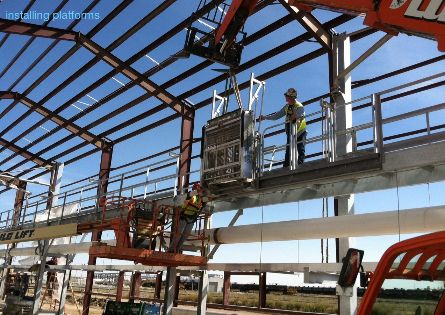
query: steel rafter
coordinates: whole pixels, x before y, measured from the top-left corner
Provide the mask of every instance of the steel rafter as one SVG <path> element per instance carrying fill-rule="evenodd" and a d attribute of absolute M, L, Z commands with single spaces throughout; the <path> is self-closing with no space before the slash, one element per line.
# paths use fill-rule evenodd
<path fill-rule="evenodd" d="M 181 31 L 191 23 L 196 17 L 189 17 L 158 38 L 153 42 L 127 60 L 126 63 L 131 64 L 133 63 Z M 110 79 L 117 73 L 117 70 L 112 70 L 100 79 L 86 89 L 82 91 L 55 110 L 54 113 L 59 113 L 88 93 L 95 89 Z M 43 98 L 39 103 L 44 103 L 59 92 L 59 91 L 67 86 L 79 76 L 96 63 L 100 58 L 95 58 L 89 62 L 77 71 Z M 25 95 L 31 91 L 73 54 L 78 50 L 77 46 L 71 49 L 49 69 L 29 88 L 23 94 Z M 105 49 L 111 50 L 115 48 L 122 42 L 133 34 L 135 28 L 132 28 Z M 198 11 L 198 14 L 205 14 L 223 1 L 221 0 L 214 0 Z M 1 136 L 10 130 L 29 114 L 29 111 L 20 117 L 0 133 Z M 156 15 L 166 7 L 159 6 L 147 16 L 147 21 L 153 19 Z M 15 104 L 13 103 L 0 114 L 1 119 Z M 31 127 L 16 138 L 22 137 L 34 129 Z M 97 30 L 92 30 L 86 36 L 91 37 L 99 31 Z M 124 2 L 117 8 L 112 11 L 121 10 L 124 3 L 129 4 L 129 2 Z M 47 120 L 43 119 L 35 125 L 43 124 Z M 96 107 L 96 105 L 101 104 L 102 100 L 91 106 L 91 108 Z M 102 28 L 106 24 L 105 19 L 100 23 Z M 165 4 L 171 5 L 172 1 L 165 1 Z M 76 115 L 73 119 L 81 118 Z M 0 147 L 0 152 L 2 151 Z"/>
<path fill-rule="evenodd" d="M 320 56 L 324 54 L 324 49 L 320 49 L 316 51 L 298 59 L 277 68 L 266 73 L 262 80 L 266 79 L 297 66 L 307 61 Z M 115 143 L 121 142 L 166 123 L 180 117 L 180 114 L 173 114 L 157 122 L 153 123 L 138 130 L 121 137 L 115 140 Z M 188 92 L 180 95 L 180 97 L 185 98 L 198 92 L 204 90 L 213 85 L 225 79 L 225 75 L 221 75 L 205 84 L 202 84 Z M 277 50 L 273 49 L 276 54 L 305 41 L 311 37 L 311 34 L 305 33 L 290 41 L 293 45 L 288 43 L 282 44 L 286 47 L 281 47 Z M 344 15 L 325 23 L 325 27 L 334 27 L 354 18 Z M 244 68 L 250 67 L 275 55 L 267 51 L 261 58 L 254 58 L 256 62 L 252 62 L 250 61 L 245 64 L 240 66 L 240 71 Z M 138 116 L 137 119 L 143 119 L 163 109 L 165 105 L 161 104 L 156 107 Z M 93 149 L 71 160 L 66 162 L 68 164 L 98 151 Z M 114 132 L 128 125 L 128 121 L 122 124 L 113 128 L 109 131 L 103 133 L 100 135 L 109 135 L 109 133 Z M 80 144 L 56 156 L 59 157 L 72 152 L 84 146 L 84 144 Z M 211 99 L 209 98 L 195 105 L 197 108 L 201 108 L 210 103 Z M 250 82 L 246 82 L 240 85 L 241 89 L 247 88 Z M 133 118 L 134 123 L 135 118 Z"/>
<path fill-rule="evenodd" d="M 15 55 L 5 68 L 1 71 L 0 76 L 0 78 L 11 68 L 20 57 L 28 48 L 34 41 L 36 37 L 33 37 L 28 40 L 22 47 L 19 52 Z M 64 0 L 54 9 L 53 13 L 60 11 L 66 4 L 69 0 Z M 51 15 L 49 19 L 42 24 L 43 26 L 47 26 L 52 20 L 53 19 L 53 15 Z"/>
<path fill-rule="evenodd" d="M 26 35 L 30 36 L 50 38 L 55 39 L 72 40 L 76 40 L 77 32 L 71 31 L 63 30 L 51 27 L 10 20 L 0 18 L 0 32 L 12 34 Z"/>
<path fill-rule="evenodd" d="M 2 19 L 0 19 L 0 32 L 12 33 L 32 36 L 75 41 L 104 61 L 113 67 L 115 70 L 120 72 L 139 85 L 149 93 L 165 103 L 178 113 L 187 112 L 187 105 L 152 81 L 145 77 L 141 73 L 119 58 L 83 34 L 51 27 Z"/>
<path fill-rule="evenodd" d="M 28 151 L 18 146 L 13 143 L 6 140 L 0 137 L 0 146 L 4 146 L 3 147 L 12 151 L 20 155 L 26 159 L 25 161 L 30 161 L 40 166 L 46 167 L 51 165 L 51 163 L 35 154 Z"/>
<path fill-rule="evenodd" d="M 94 145 L 98 148 L 102 148 L 102 139 L 83 128 L 54 113 L 50 110 L 38 104 L 24 96 L 19 93 L 15 92 L 0 91 L 0 99 L 13 99 L 20 102 L 26 106 L 31 110 L 36 112 L 49 119 L 53 122 L 65 129 L 69 131 L 74 135 L 78 136 L 83 139 L 89 143 Z"/>
<path fill-rule="evenodd" d="M 292 17 L 288 15 L 289 16 L 284 17 L 246 38 L 245 45 L 249 44 L 292 21 Z M 133 82 L 129 82 L 126 86 L 119 89 L 106 96 L 82 112 L 70 119 L 70 121 L 74 121 L 80 118 L 121 94 L 137 83 Z M 84 128 L 90 129 L 109 119 L 110 119 L 149 98 L 149 95 L 143 95 L 116 110 L 106 115 Z M 180 75 L 161 85 L 162 88 L 167 88 L 212 64 L 212 62 L 204 61 Z M 145 76 L 150 76 L 177 60 L 174 56 L 181 54 L 182 50 L 175 54 L 164 62 L 161 63 L 162 67 L 154 67 L 143 74 Z M 56 113 L 60 111 L 60 109 L 64 109 L 77 100 L 84 94 L 89 92 L 89 89 L 81 92 L 60 107 L 54 112 Z M 71 139 L 67 136 L 44 149 L 45 152 Z M 17 136 L 15 140 L 19 139 L 24 136 L 33 129 L 30 128 Z M 262 2 L 257 9 L 259 10 L 272 1 L 267 0 Z M 166 40 L 172 36 L 172 30 L 162 36 Z M 43 136 L 34 141 L 34 145 L 45 139 Z M 143 50 L 155 48 L 152 43 Z M 93 85 L 95 89 L 99 84 L 97 83 L 105 83 L 100 80 Z M 152 113 L 153 114 L 162 109 L 158 106 Z M 10 158 L 8 158 L 0 162 L 0 165 L 6 162 Z M 62 128 L 56 128 L 51 132 L 56 132 Z M 46 122 L 44 120 L 40 120 L 38 124 Z M 155 43 L 160 42 L 157 39 Z M 43 99 L 46 100 L 47 96 Z M 0 152 L 2 151 L 0 147 Z"/>
<path fill-rule="evenodd" d="M 31 0 L 28 4 L 22 11 L 24 12 L 28 12 L 31 7 L 33 6 L 36 1 L 37 0 Z M 0 42 L 0 48 L 2 47 L 5 42 L 6 42 L 9 37 L 9 34 L 6 34 L 2 39 Z M 19 21 L 22 19 L 17 19 L 17 21 Z"/>
<path fill-rule="evenodd" d="M 80 47 L 76 45 L 71 48 L 63 55 L 49 68 L 26 89 L 22 94 L 27 95 L 32 91 L 48 77 L 59 67 L 67 60 L 73 55 L 75 54 Z M 123 10 L 132 3 L 129 1 L 123 1 L 115 8 L 103 19 L 90 31 L 87 34 L 87 36 L 92 37 L 95 35 Z M 37 62 L 41 61 L 58 42 L 59 40 L 54 41 L 36 60 L 14 83 L 13 86 L 17 85 L 24 77 L 30 71 L 31 71 Z M 27 112 L 16 120 L 16 121 L 8 126 L 5 130 L 0 133 L 0 137 L 2 135 L 16 125 L 21 120 L 31 112 Z M 0 113 L 0 119 L 6 115 L 14 106 L 16 103 L 14 102 Z M 42 100 L 40 101 L 43 105 L 49 98 L 46 100 Z M 74 27 L 75 23 L 73 22 L 70 26 Z M 59 88 L 61 90 L 60 86 L 55 89 L 52 92 Z M 14 87 L 10 87 L 11 90 Z"/>

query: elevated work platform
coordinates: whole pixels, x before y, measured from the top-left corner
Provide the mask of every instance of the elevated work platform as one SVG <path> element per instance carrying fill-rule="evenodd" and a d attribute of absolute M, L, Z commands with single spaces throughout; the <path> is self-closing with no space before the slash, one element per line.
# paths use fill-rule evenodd
<path fill-rule="evenodd" d="M 438 137 L 435 135 L 431 137 L 425 137 L 417 141 L 409 140 L 404 143 L 398 142 L 386 145 L 384 153 L 380 156 L 376 153 L 359 157 L 346 158 L 336 162 L 330 163 L 318 162 L 312 165 L 306 165 L 294 171 L 282 170 L 273 171 L 259 179 L 259 187 L 255 190 L 245 190 L 241 192 L 231 192 L 230 196 L 223 196 L 214 202 L 214 212 L 257 207 L 263 205 L 269 205 L 321 198 L 325 197 L 367 192 L 417 184 L 437 182 L 445 180 L 445 139 L 442 134 L 441 141 L 432 143 L 428 141 L 433 138 L 437 141 Z"/>

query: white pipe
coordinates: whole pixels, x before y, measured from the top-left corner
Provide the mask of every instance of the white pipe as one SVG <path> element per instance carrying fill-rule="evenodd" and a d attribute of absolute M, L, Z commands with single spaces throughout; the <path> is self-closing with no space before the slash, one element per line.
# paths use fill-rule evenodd
<path fill-rule="evenodd" d="M 84 253 L 88 253 L 90 248 L 93 243 L 91 242 L 82 242 L 84 243 L 79 243 L 55 245 L 50 245 L 48 252 L 48 256 L 55 255 L 62 255 Z M 10 255 L 14 257 L 17 256 L 39 256 L 37 252 L 37 247 L 27 247 L 25 248 L 15 248 L 10 250 Z M 103 241 L 103 243 L 107 243 L 109 245 L 115 245 L 115 240 L 109 240 L 107 241 Z M 7 250 L 3 249 L 0 252 L 0 256 L 4 256 Z"/>
<path fill-rule="evenodd" d="M 262 242 L 316 239 L 329 238 L 358 237 L 370 236 L 391 235 L 414 233 L 421 233 L 445 230 L 445 206 L 439 206 L 435 207 L 417 208 L 407 210 L 360 214 L 323 218 L 309 219 L 229 227 L 225 227 L 207 231 L 210 238 L 210 244 L 228 244 Z"/>
<path fill-rule="evenodd" d="M 445 230 L 445 206 L 418 208 L 406 210 L 396 211 L 349 215 L 343 216 L 267 223 L 220 228 L 209 230 L 210 244 L 228 244 L 279 241 L 300 240 L 328 238 L 356 237 L 390 235 L 414 233 L 424 233 Z M 49 255 L 53 254 L 58 255 L 67 254 L 88 253 L 91 242 L 85 242 L 76 244 L 56 245 L 50 246 Z M 29 248 L 15 248 L 10 251 L 11 256 L 37 256 L 35 247 Z M 5 256 L 6 249 L 0 250 L 0 256 Z M 107 241 L 107 245 L 114 245 L 114 241 Z"/>

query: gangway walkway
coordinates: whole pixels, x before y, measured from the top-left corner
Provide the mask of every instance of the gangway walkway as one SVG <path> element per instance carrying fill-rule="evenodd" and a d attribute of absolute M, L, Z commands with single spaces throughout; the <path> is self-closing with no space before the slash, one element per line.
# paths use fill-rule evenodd
<path fill-rule="evenodd" d="M 369 120 L 346 130 L 334 130 L 332 123 L 335 112 L 327 103 L 321 100 L 322 110 L 306 116 L 322 123 L 321 134 L 307 139 L 307 147 L 314 143 L 319 143 L 318 148 L 323 150 L 309 155 L 320 159 L 310 158 L 307 163 L 293 170 L 283 169 L 275 156 L 281 151 L 285 150 L 285 146 L 265 146 L 269 134 L 276 126 L 269 127 L 260 135 L 261 145 L 258 154 L 257 180 L 252 186 L 234 191 L 222 192 L 211 204 L 212 211 L 221 211 L 253 207 L 260 205 L 273 204 L 320 198 L 389 188 L 393 187 L 445 180 L 445 120 L 432 126 L 430 117 L 435 113 L 445 110 L 445 103 L 439 104 L 389 117 L 382 118 L 381 100 L 384 96 L 443 77 L 444 73 L 435 75 L 364 97 L 347 104 L 362 107 L 371 106 Z M 178 187 L 178 155 L 172 155 L 165 159 L 140 168 L 112 176 L 106 180 L 116 186 L 105 195 L 97 196 L 86 192 L 96 191 L 98 182 L 91 182 L 83 186 L 64 191 L 58 194 L 60 215 L 56 217 L 49 215 L 56 210 L 49 211 L 45 208 L 47 196 L 41 195 L 28 199 L 22 210 L 19 223 L 13 230 L 23 230 L 73 224 L 81 228 L 76 233 L 89 232 L 98 228 L 97 223 L 124 217 L 128 214 L 123 204 L 106 207 L 106 211 L 100 210 L 105 200 L 125 198 L 136 199 L 140 202 L 156 202 L 168 205 L 180 205 L 189 187 Z M 424 126 L 417 122 L 413 130 L 398 136 L 385 134 L 384 127 L 391 124 L 410 124 L 409 118 L 424 121 Z M 333 144 L 337 135 L 350 135 L 352 144 L 352 152 L 342 156 L 336 155 Z M 13 210 L 0 212 L 0 242 L 8 244 L 8 240 L 1 240 L 1 235 L 12 232 L 12 224 Z M 154 179 L 150 171 L 165 165 L 176 166 L 175 171 Z M 70 207 L 77 207 L 76 211 L 69 215 L 64 211 Z M 198 174 L 199 170 L 193 170 L 188 174 L 192 177 Z M 267 193 L 267 198 L 259 197 Z M 110 228 L 103 225 L 99 228 Z M 364 139 L 361 143 L 356 139 Z"/>

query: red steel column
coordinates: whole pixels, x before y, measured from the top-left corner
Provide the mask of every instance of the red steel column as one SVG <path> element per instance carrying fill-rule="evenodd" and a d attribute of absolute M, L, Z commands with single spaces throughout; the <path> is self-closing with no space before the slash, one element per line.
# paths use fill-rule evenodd
<path fill-rule="evenodd" d="M 179 181 L 179 188 L 188 186 L 189 182 L 189 175 L 191 163 L 193 141 L 194 123 L 195 112 L 194 108 L 189 108 L 182 118 L 181 128 L 180 151 Z"/>
<path fill-rule="evenodd" d="M 177 275 L 175 281 L 174 293 L 174 297 L 173 306 L 176 307 L 178 306 L 179 292 L 180 279 L 180 275 Z"/>
<path fill-rule="evenodd" d="M 229 305 L 230 288 L 231 282 L 231 273 L 226 271 L 224 273 L 223 292 L 223 305 Z"/>
<path fill-rule="evenodd" d="M 125 272 L 124 271 L 120 271 L 118 276 L 117 283 L 116 300 L 116 301 L 120 302 L 122 300 L 123 288 Z"/>
<path fill-rule="evenodd" d="M 161 296 L 162 282 L 163 271 L 159 271 L 156 276 L 155 293 L 154 298 L 159 299 L 160 299 Z"/>
<path fill-rule="evenodd" d="M 113 142 L 104 139 L 100 165 L 99 182 L 97 191 L 97 195 L 100 196 L 106 194 L 108 186 L 108 180 L 110 173 L 111 164 L 113 148 Z M 83 304 L 83 310 L 82 315 L 89 315 L 89 307 L 91 300 L 92 286 L 93 288 L 94 271 L 88 271 L 86 281 L 84 293 Z M 100 241 L 102 233 L 101 231 L 92 232 L 91 242 L 95 242 Z M 96 256 L 89 256 L 88 265 L 96 265 Z M 99 198 L 99 207 L 100 209 L 105 198 Z"/>
<path fill-rule="evenodd" d="M 141 272 L 136 271 L 136 272 L 133 273 L 131 280 L 129 298 L 129 302 L 133 303 L 135 299 L 139 300 L 140 298 L 140 290 L 142 278 L 141 277 Z"/>
<path fill-rule="evenodd" d="M 27 183 L 23 181 L 19 181 L 17 185 L 18 188 L 22 190 L 16 190 L 16 195 L 14 205 L 14 212 L 13 217 L 12 226 L 16 226 L 19 222 L 20 220 L 21 212 L 25 198 L 25 194 Z M 15 246 L 14 242 L 12 246 Z"/>
<path fill-rule="evenodd" d="M 12 218 L 12 228 L 18 225 L 21 216 L 23 205 L 25 198 L 25 194 L 27 183 L 23 181 L 19 181 L 17 184 L 17 187 L 22 190 L 17 190 L 14 205 L 14 212 Z M 4 299 L 6 282 L 9 274 L 9 268 L 5 268 L 3 272 L 2 281 L 0 287 L 0 291 L 1 299 Z M 12 264 L 12 256 L 7 254 L 5 260 L 5 266 Z M 16 247 L 16 243 L 12 243 L 7 245 L 7 250 L 12 249 Z"/>
<path fill-rule="evenodd" d="M 182 108 L 184 111 L 182 118 L 181 129 L 181 137 L 179 146 L 180 148 L 180 156 L 178 177 L 178 193 L 180 193 L 182 187 L 188 187 L 189 183 L 189 175 L 191 163 L 193 138 L 195 112 L 194 108 L 190 106 L 183 106 Z M 165 287 L 164 306 L 164 314 L 170 314 L 172 305 L 177 307 L 177 300 L 179 293 L 179 278 L 174 276 L 176 273 L 176 267 L 167 267 L 167 275 Z M 178 235 L 173 237 L 179 237 Z"/>
<path fill-rule="evenodd" d="M 266 306 L 266 272 L 261 272 L 259 275 L 259 307 L 261 308 L 265 308 Z"/>

